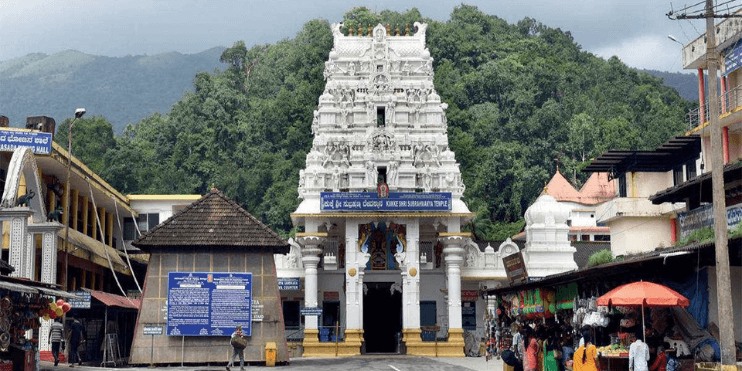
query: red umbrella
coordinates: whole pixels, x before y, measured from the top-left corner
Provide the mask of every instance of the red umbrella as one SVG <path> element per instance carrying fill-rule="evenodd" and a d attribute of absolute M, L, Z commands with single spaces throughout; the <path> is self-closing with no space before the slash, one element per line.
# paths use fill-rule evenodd
<path fill-rule="evenodd" d="M 690 303 L 688 299 L 675 291 L 665 286 L 649 282 L 640 281 L 623 285 L 612 290 L 597 299 L 597 305 L 604 306 L 642 306 L 642 313 L 643 331 L 644 329 L 644 306 L 657 307 L 667 307 L 676 306 L 687 307 Z"/>
<path fill-rule="evenodd" d="M 597 305 L 606 306 L 635 306 L 666 307 L 677 306 L 686 307 L 690 304 L 688 299 L 675 291 L 665 286 L 649 282 L 642 281 L 626 284 L 618 287 L 605 294 L 597 299 Z"/>

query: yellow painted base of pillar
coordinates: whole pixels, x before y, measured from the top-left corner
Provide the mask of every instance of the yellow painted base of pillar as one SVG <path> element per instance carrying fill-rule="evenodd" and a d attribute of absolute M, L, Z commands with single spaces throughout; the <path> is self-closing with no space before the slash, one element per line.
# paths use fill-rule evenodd
<path fill-rule="evenodd" d="M 717 362 L 696 362 L 694 366 L 695 371 L 742 371 L 742 366 L 734 365 L 723 365 Z"/>
<path fill-rule="evenodd" d="M 465 357 L 464 350 L 465 345 L 463 337 L 463 329 L 450 329 L 449 334 L 448 341 L 444 342 L 423 342 L 420 335 L 421 329 L 403 329 L 405 343 L 408 355 L 414 355 L 430 357 Z"/>
<path fill-rule="evenodd" d="M 319 342 L 318 337 L 318 330 L 305 330 L 303 345 L 303 357 L 339 357 L 360 355 L 360 351 L 363 340 L 363 330 L 354 330 L 350 329 L 345 331 L 345 340 L 342 342 Z"/>

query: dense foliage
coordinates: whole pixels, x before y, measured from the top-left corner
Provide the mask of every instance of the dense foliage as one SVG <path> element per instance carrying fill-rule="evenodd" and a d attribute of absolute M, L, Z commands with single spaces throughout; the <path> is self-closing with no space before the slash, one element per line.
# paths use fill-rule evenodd
<path fill-rule="evenodd" d="M 193 75 L 199 71 L 212 71 L 225 65 L 217 59 L 225 48 L 217 47 L 196 54 L 166 53 L 149 56 L 133 56 L 115 57 L 95 56 L 69 50 L 49 55 L 38 53 L 0 63 L 0 114 L 9 117 L 12 126 L 25 126 L 25 116 L 45 115 L 58 119 L 72 115 L 76 108 L 83 107 L 91 114 L 104 114 L 114 127 L 115 133 L 121 133 L 128 123 L 135 123 L 145 116 L 158 112 L 167 112 L 170 107 L 181 98 L 186 90 L 192 89 Z"/>
<path fill-rule="evenodd" d="M 607 61 L 581 50 L 568 32 L 550 28 L 528 17 L 514 25 L 469 6 L 456 7 L 447 23 L 424 19 L 415 8 L 403 14 L 386 11 L 376 14 L 361 6 L 346 13 L 345 24 L 355 27 L 382 22 L 400 26 L 401 30 L 415 21 L 428 21 L 427 42 L 434 60 L 435 85 L 442 99 L 448 104 L 449 143 L 459 162 L 467 188 L 464 201 L 478 214 L 472 225 L 479 238 L 502 239 L 515 233 L 523 227 L 522 215 L 558 167 L 577 187 L 589 175 L 579 172 L 592 158 L 609 149 L 652 149 L 684 129 L 684 113 L 691 103 L 681 99 L 675 90 L 662 86 L 660 79 L 627 67 L 615 57 Z M 310 131 L 313 110 L 324 87 L 322 72 L 333 42 L 328 22 L 317 20 L 308 22 L 294 39 L 247 49 L 243 41 L 224 51 L 221 58 L 229 67 L 219 73 L 198 72 L 193 81 L 195 91 L 187 93 L 166 115 L 155 114 L 127 127 L 114 145 L 105 147 L 100 175 L 123 193 L 204 193 L 213 183 L 278 232 L 286 233 L 291 229 L 290 214 L 300 202 L 297 198 L 298 175 L 313 140 Z M 80 142 L 100 140 L 99 136 L 76 135 L 75 145 L 90 147 Z M 85 162 L 94 160 L 77 151 Z"/>

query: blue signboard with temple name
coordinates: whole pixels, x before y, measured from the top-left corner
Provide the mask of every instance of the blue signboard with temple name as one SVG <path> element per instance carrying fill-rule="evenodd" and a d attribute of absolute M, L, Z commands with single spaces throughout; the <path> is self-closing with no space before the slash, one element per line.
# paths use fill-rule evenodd
<path fill-rule="evenodd" d="M 252 312 L 252 273 L 187 272 L 169 272 L 168 276 L 167 327 L 167 336 L 230 336 L 235 330 L 237 325 L 241 325 L 245 336 L 251 336 Z"/>
<path fill-rule="evenodd" d="M 450 192 L 415 193 L 393 192 L 389 193 L 387 198 L 380 198 L 377 193 L 369 192 L 323 192 L 320 194 L 321 202 L 321 211 L 403 211 L 407 212 L 412 211 L 450 211 L 452 204 L 452 197 Z"/>

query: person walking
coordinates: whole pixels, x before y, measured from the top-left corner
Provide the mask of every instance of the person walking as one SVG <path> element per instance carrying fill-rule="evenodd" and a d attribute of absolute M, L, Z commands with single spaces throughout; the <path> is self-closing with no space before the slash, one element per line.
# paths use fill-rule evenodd
<path fill-rule="evenodd" d="M 537 339 L 533 331 L 530 327 L 525 327 L 526 331 L 525 339 L 524 343 L 528 344 L 525 351 L 524 368 L 525 371 L 537 371 L 538 367 L 538 357 L 539 347 Z"/>
<path fill-rule="evenodd" d="M 648 361 L 650 357 L 649 350 L 647 344 L 643 342 L 640 336 L 637 336 L 637 340 L 630 345 L 629 354 L 629 371 L 648 371 Z"/>
<path fill-rule="evenodd" d="M 79 363 L 79 365 L 82 365 L 82 361 L 79 355 L 78 347 L 86 341 L 86 332 L 85 328 L 78 319 L 74 319 L 73 323 L 71 324 L 69 332 L 70 332 L 69 345 L 70 345 L 69 354 L 69 366 L 74 368 L 74 363 Z"/>
<path fill-rule="evenodd" d="M 57 366 L 59 362 L 59 358 L 60 346 L 64 351 L 63 345 L 63 341 L 65 337 L 64 332 L 64 327 L 61 322 L 60 318 L 55 319 L 50 328 L 49 335 L 49 340 L 52 346 L 52 354 L 54 358 L 54 365 Z"/>
<path fill-rule="evenodd" d="M 244 335 L 242 331 L 242 325 L 237 325 L 235 332 L 231 335 L 230 342 L 232 349 L 232 354 L 229 362 L 225 370 L 230 371 L 230 367 L 234 367 L 234 362 L 236 357 L 239 356 L 240 362 L 240 371 L 244 371 L 244 354 L 245 342 Z"/>
<path fill-rule="evenodd" d="M 583 335 L 584 344 L 580 346 L 574 354 L 573 361 L 573 371 L 597 371 L 597 349 L 594 344 L 592 344 L 591 334 L 585 332 Z"/>

